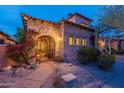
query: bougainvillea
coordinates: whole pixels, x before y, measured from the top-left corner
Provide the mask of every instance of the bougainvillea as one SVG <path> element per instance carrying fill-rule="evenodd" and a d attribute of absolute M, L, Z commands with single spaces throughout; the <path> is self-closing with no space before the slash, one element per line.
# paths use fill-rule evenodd
<path fill-rule="evenodd" d="M 21 30 L 16 33 L 18 34 L 16 34 L 18 38 L 17 39 L 18 42 L 19 40 L 18 44 L 14 45 L 8 45 L 7 48 L 7 57 L 8 57 L 18 63 L 18 64 L 27 63 L 30 61 L 28 60 L 35 57 L 35 55 L 31 55 L 31 51 L 33 50 L 34 42 L 32 35 L 36 34 L 31 32 L 27 34 L 31 36 L 26 36 L 25 33 L 26 35 L 25 30 L 24 32 L 21 28 Z M 25 34 L 22 34 L 23 33 Z M 23 35 L 25 36 L 22 36 Z"/>
<path fill-rule="evenodd" d="M 7 46 L 7 56 L 11 59 L 20 64 L 23 63 L 27 63 L 29 59 L 28 52 L 32 49 L 33 45 L 33 44 L 32 40 L 26 40 L 26 42 L 22 44 L 10 45 Z"/>

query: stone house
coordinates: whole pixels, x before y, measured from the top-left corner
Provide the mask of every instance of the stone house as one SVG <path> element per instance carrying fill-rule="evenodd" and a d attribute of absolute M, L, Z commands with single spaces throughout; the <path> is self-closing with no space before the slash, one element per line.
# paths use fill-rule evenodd
<path fill-rule="evenodd" d="M 76 60 L 76 53 L 79 48 L 83 47 L 87 47 L 92 48 L 90 47 L 95 47 L 95 34 L 94 36 L 95 29 L 91 26 L 90 25 L 92 21 L 92 20 L 78 13 L 74 13 L 74 14 L 69 15 L 67 19 L 62 19 L 57 23 L 40 19 L 38 18 L 32 17 L 25 14 L 21 14 L 24 28 L 26 32 L 27 36 L 27 38 L 34 40 L 35 44 L 34 51 L 38 58 L 42 58 L 49 52 L 50 52 L 52 57 L 58 56 L 62 57 L 65 61 L 72 61 Z M 31 34 L 31 33 L 35 33 L 36 34 Z"/>

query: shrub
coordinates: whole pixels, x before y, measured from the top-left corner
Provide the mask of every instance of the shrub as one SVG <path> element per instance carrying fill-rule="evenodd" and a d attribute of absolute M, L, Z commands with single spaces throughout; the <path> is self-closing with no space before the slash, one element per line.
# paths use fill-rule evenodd
<path fill-rule="evenodd" d="M 97 64 L 99 68 L 104 69 L 102 70 L 106 70 L 112 67 L 112 66 L 115 62 L 115 56 L 114 55 L 107 54 L 103 55 L 98 56 L 97 60 L 98 58 L 98 64 Z"/>
<path fill-rule="evenodd" d="M 114 49 L 115 48 L 111 48 L 111 54 L 115 54 L 115 55 L 119 54 L 119 51 Z M 105 49 L 110 50 L 108 48 Z"/>
<path fill-rule="evenodd" d="M 32 69 L 33 70 L 37 68 L 37 64 L 34 63 L 30 65 L 29 69 Z"/>
<path fill-rule="evenodd" d="M 64 61 L 62 57 L 60 56 L 55 56 L 54 59 L 55 61 L 60 63 Z"/>
<path fill-rule="evenodd" d="M 116 50 L 112 48 L 111 49 L 111 53 L 116 55 L 120 53 Z"/>
<path fill-rule="evenodd" d="M 92 48 L 80 48 L 77 52 L 77 60 L 83 64 L 87 64 L 88 63 L 96 60 L 98 51 L 96 50 L 98 49 Z"/>
<path fill-rule="evenodd" d="M 27 63 L 29 59 L 28 52 L 31 48 L 32 46 L 32 45 L 31 41 L 27 40 L 27 42 L 23 44 L 21 44 L 11 45 L 7 46 L 7 57 L 13 60 L 19 64 L 24 63 L 22 62 Z"/>

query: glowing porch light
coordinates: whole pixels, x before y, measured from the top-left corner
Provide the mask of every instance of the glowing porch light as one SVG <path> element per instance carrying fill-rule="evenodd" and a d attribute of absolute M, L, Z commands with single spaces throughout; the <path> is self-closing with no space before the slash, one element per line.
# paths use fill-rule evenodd
<path fill-rule="evenodd" d="M 105 46 L 105 42 L 101 41 L 99 41 L 99 43 L 100 47 L 104 47 Z"/>

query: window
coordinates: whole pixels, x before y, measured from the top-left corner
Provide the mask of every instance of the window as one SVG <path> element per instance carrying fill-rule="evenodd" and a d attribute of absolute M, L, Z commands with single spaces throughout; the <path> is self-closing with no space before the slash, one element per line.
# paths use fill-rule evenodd
<path fill-rule="evenodd" d="M 82 46 L 85 46 L 85 39 L 83 37 L 82 42 Z"/>
<path fill-rule="evenodd" d="M 4 39 L 0 39 L 0 44 L 4 44 Z"/>
<path fill-rule="evenodd" d="M 69 45 L 74 45 L 74 37 L 70 36 L 69 39 Z"/>
<path fill-rule="evenodd" d="M 87 44 L 87 40 L 85 38 L 85 42 L 84 44 L 86 47 Z"/>
<path fill-rule="evenodd" d="M 76 45 L 80 45 L 80 38 L 76 38 Z"/>
<path fill-rule="evenodd" d="M 84 37 L 82 40 L 82 46 L 86 46 L 86 39 Z"/>

